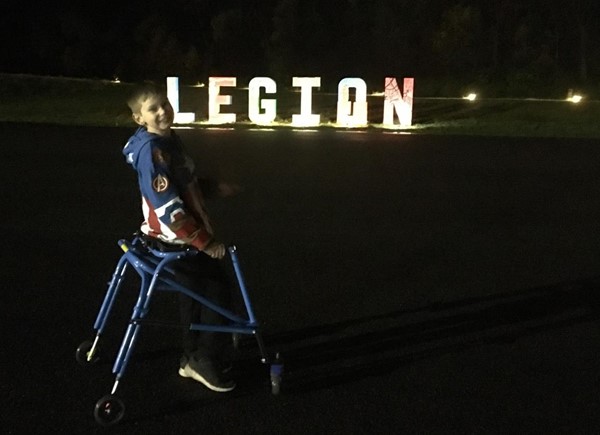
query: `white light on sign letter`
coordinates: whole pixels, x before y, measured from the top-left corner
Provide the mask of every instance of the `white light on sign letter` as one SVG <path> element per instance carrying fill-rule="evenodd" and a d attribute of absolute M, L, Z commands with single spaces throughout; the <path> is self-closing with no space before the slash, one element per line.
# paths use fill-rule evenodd
<path fill-rule="evenodd" d="M 387 77 L 385 81 L 384 113 L 383 122 L 384 127 L 394 128 L 394 111 L 399 119 L 401 127 L 410 126 L 412 122 L 413 94 L 414 84 L 414 78 L 405 78 L 403 85 L 403 92 L 400 91 L 395 78 Z"/>
<path fill-rule="evenodd" d="M 248 114 L 249 118 L 254 124 L 261 125 L 268 125 L 272 124 L 276 116 L 276 99 L 260 99 L 260 89 L 264 88 L 266 93 L 272 94 L 276 93 L 276 83 L 273 79 L 266 77 L 255 77 L 249 82 L 248 99 Z M 264 112 L 260 113 L 262 109 Z"/>
<path fill-rule="evenodd" d="M 220 95 L 220 87 L 236 87 L 236 77 L 209 77 L 209 86 L 208 95 L 209 99 L 208 122 L 216 124 L 232 123 L 236 122 L 236 113 L 220 113 L 220 105 L 231 105 L 232 101 L 231 95 Z"/>
<path fill-rule="evenodd" d="M 167 97 L 174 111 L 174 123 L 179 124 L 192 123 L 195 119 L 195 113 L 191 112 L 187 113 L 179 113 L 179 77 L 167 77 Z"/>
<path fill-rule="evenodd" d="M 367 126 L 367 89 L 365 81 L 359 78 L 344 78 L 339 82 L 338 87 L 337 118 L 337 124 L 343 126 L 350 127 Z M 350 100 L 350 88 L 355 88 L 355 101 L 353 104 Z"/>
<path fill-rule="evenodd" d="M 320 115 L 312 114 L 312 88 L 316 87 L 320 87 L 321 77 L 293 77 L 293 87 L 301 87 L 301 107 L 300 114 L 292 114 L 292 125 L 302 127 L 309 127 L 318 126 L 320 122 Z"/>

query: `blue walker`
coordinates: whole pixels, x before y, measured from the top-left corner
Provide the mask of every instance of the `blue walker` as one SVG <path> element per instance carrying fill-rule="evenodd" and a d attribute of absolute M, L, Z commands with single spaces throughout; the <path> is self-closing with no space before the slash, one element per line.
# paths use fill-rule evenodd
<path fill-rule="evenodd" d="M 131 242 L 121 239 L 118 243 L 123 252 L 115 270 L 94 325 L 96 335 L 94 341 L 84 341 L 76 350 L 76 360 L 83 365 L 89 365 L 98 361 L 97 353 L 100 339 L 104 331 L 111 311 L 128 267 L 132 266 L 141 278 L 139 295 L 114 364 L 112 371 L 116 376 L 111 392 L 99 399 L 95 406 L 94 415 L 97 422 L 104 426 L 115 424 L 123 418 L 125 410 L 124 402 L 115 394 L 132 355 L 142 321 L 148 312 L 154 291 L 181 292 L 220 314 L 230 322 L 224 325 L 197 323 L 190 324 L 190 329 L 216 332 L 231 333 L 235 344 L 240 334 L 255 335 L 263 364 L 270 364 L 272 394 L 279 394 L 282 368 L 278 353 L 273 362 L 268 358 L 260 331 L 252 307 L 238 259 L 236 246 L 231 246 L 227 248 L 244 302 L 247 318 L 241 317 L 181 285 L 173 279 L 173 273 L 169 266 L 171 262 L 200 253 L 195 248 L 187 247 L 181 250 L 165 252 L 148 247 L 139 236 L 135 236 Z"/>

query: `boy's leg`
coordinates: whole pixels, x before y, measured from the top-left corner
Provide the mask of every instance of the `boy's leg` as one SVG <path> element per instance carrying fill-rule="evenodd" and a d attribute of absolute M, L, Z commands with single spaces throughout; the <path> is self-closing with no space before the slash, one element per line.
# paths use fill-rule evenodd
<path fill-rule="evenodd" d="M 215 358 L 220 358 L 224 353 L 228 352 L 229 334 L 221 332 L 199 331 L 191 330 L 185 326 L 183 337 L 183 345 L 184 355 L 189 356 L 194 355 L 198 357 Z M 215 325 L 222 325 L 226 324 L 226 320 L 219 314 L 200 303 L 185 295 L 180 294 L 180 301 L 181 321 L 184 326 L 194 323 L 201 323 Z M 207 280 L 203 285 L 201 295 L 207 297 L 208 299 L 225 308 L 229 308 L 229 300 L 227 293 L 229 289 L 218 282 Z"/>
<path fill-rule="evenodd" d="M 185 328 L 183 339 L 183 353 L 180 366 L 180 376 L 191 377 L 216 391 L 230 391 L 236 385 L 232 381 L 224 379 L 222 375 L 223 361 L 228 355 L 230 343 L 229 334 L 219 332 L 195 331 Z M 231 309 L 231 290 L 226 276 L 219 262 L 205 255 L 201 254 L 178 266 L 177 277 L 178 281 L 219 305 L 227 309 Z M 189 297 L 181 294 L 180 299 L 181 320 L 184 326 L 191 323 L 225 324 L 226 320 L 219 314 Z"/>

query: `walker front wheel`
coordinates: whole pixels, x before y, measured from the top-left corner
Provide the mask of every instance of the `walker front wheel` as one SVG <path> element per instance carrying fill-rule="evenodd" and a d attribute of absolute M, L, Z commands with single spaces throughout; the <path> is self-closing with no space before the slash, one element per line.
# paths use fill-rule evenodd
<path fill-rule="evenodd" d="M 92 341 L 86 341 L 81 343 L 76 352 L 76 359 L 81 365 L 85 365 L 92 364 L 96 363 L 99 359 L 95 354 L 97 352 L 91 353 L 93 345 Z"/>
<path fill-rule="evenodd" d="M 110 394 L 101 398 L 95 405 L 94 414 L 95 419 L 101 426 L 110 426 L 116 424 L 123 418 L 125 411 L 124 403 L 116 396 L 112 394 Z"/>

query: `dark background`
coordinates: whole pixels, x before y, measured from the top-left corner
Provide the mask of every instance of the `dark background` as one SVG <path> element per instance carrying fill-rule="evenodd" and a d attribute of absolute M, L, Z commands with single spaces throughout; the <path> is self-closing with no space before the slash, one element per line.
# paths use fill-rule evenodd
<path fill-rule="evenodd" d="M 600 150 L 593 140 L 479 138 L 323 131 L 179 130 L 181 136 L 203 174 L 239 183 L 245 189 L 237 197 L 208 203 L 219 237 L 237 244 L 251 294 L 269 349 L 282 351 L 287 365 L 282 397 L 270 396 L 267 369 L 260 364 L 253 340 L 245 341 L 241 358 L 233 367 L 238 386 L 232 393 L 218 394 L 178 375 L 179 331 L 167 328 L 143 327 L 131 365 L 117 392 L 127 406 L 126 418 L 116 430 L 101 430 L 93 420 L 93 405 L 113 387 L 111 367 L 136 295 L 135 274 L 130 274 L 102 342 L 101 363 L 85 368 L 75 362 L 75 348 L 94 336 L 92 325 L 120 253 L 117 240 L 131 235 L 141 222 L 140 198 L 133 170 L 125 163 L 120 149 L 132 131 L 126 128 L 94 128 L 0 123 L 0 138 L 13 146 L 4 148 L 2 283 L 2 340 L 0 396 L 2 432 L 12 434 L 87 433 L 158 434 L 364 434 L 368 433 L 479 434 L 535 433 L 552 434 L 597 434 L 600 426 L 600 318 L 599 177 Z M 176 299 L 160 293 L 150 311 L 151 318 L 176 318 Z"/>
<path fill-rule="evenodd" d="M 491 2 L 435 0 L 412 1 L 404 0 L 227 0 L 119 1 L 85 2 L 61 0 L 36 4 L 6 0 L 0 5 L 2 51 L 0 57 L 0 72 L 23 73 L 126 80 L 161 79 L 173 74 L 191 83 L 204 82 L 209 75 L 234 75 L 243 83 L 251 77 L 268 75 L 284 86 L 291 86 L 291 76 L 323 76 L 323 88 L 334 88 L 341 77 L 357 76 L 380 88 L 385 76 L 418 78 L 421 96 L 449 93 L 458 87 L 476 84 L 486 89 L 486 96 L 517 96 L 564 97 L 568 88 L 582 88 L 595 95 L 600 69 L 599 29 L 600 4 L 594 0 L 579 0 L 564 2 L 546 0 L 496 1 Z M 425 87 L 425 79 L 430 79 L 432 84 Z"/>

